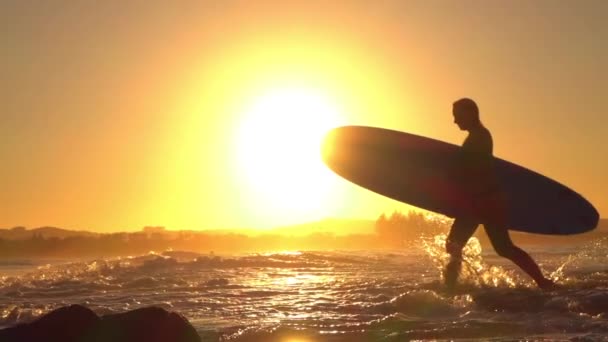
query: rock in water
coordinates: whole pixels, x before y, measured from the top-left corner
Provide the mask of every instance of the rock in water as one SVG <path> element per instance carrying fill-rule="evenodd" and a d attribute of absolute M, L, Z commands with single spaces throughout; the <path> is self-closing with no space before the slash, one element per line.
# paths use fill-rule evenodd
<path fill-rule="evenodd" d="M 169 312 L 164 309 L 156 307 L 147 307 L 123 313 L 103 316 L 98 324 L 96 325 L 92 335 L 87 341 L 95 342 L 110 341 L 135 341 L 139 342 L 164 341 L 189 342 L 194 341 L 201 341 L 194 327 L 182 316 L 173 312 Z"/>
<path fill-rule="evenodd" d="M 181 342 L 200 342 L 200 338 L 192 325 L 181 315 L 156 307 L 143 308 L 123 313 L 107 315 L 99 317 L 92 311 L 84 306 L 72 305 L 57 309 L 32 322 L 0 330 L 0 342 L 42 341 L 55 342 L 162 342 L 170 341 Z"/>

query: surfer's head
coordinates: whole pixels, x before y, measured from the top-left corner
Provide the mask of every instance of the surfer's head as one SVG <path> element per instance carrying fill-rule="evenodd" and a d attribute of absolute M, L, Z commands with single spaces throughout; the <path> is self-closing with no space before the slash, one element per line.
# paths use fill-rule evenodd
<path fill-rule="evenodd" d="M 474 127 L 480 124 L 479 114 L 479 110 L 477 105 L 472 99 L 468 98 L 462 98 L 453 103 L 453 108 L 454 122 L 458 125 L 461 130 L 469 130 Z"/>

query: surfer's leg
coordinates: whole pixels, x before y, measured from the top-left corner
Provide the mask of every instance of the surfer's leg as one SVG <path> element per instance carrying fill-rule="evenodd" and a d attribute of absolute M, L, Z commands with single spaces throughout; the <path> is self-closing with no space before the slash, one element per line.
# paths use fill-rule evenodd
<path fill-rule="evenodd" d="M 453 288 L 455 285 L 460 272 L 462 260 L 462 250 L 475 231 L 478 225 L 477 221 L 471 219 L 461 218 L 456 218 L 453 223 L 446 241 L 446 250 L 449 255 L 450 253 L 450 260 L 445 270 L 444 275 L 445 284 L 446 284 L 448 288 Z"/>
<path fill-rule="evenodd" d="M 532 277 L 540 288 L 547 289 L 553 287 L 554 283 L 549 279 L 545 278 L 536 262 L 525 251 L 514 245 L 509 235 L 508 229 L 501 225 L 484 225 L 484 227 L 493 247 L 498 255 L 506 258 L 512 261 L 530 276 Z"/>

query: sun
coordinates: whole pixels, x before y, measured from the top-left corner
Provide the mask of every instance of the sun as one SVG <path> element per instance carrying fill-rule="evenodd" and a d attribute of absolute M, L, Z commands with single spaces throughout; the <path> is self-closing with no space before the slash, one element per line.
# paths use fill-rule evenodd
<path fill-rule="evenodd" d="M 281 210 L 281 213 L 309 218 L 319 214 L 322 209 L 329 202 L 335 176 L 322 162 L 320 154 L 322 140 L 327 131 L 341 124 L 342 116 L 337 106 L 321 93 L 313 89 L 294 87 L 269 90 L 257 97 L 244 114 L 237 135 L 238 161 L 239 173 L 245 177 L 248 188 L 255 193 L 254 197 L 259 200 L 256 206 L 264 205 L 266 210 Z"/>

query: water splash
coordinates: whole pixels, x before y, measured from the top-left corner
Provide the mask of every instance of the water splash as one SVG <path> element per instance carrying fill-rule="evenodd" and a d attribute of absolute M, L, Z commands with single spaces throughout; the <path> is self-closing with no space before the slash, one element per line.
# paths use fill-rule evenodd
<path fill-rule="evenodd" d="M 596 265 L 606 265 L 608 262 L 608 255 L 605 250 L 608 250 L 608 237 L 604 237 L 590 242 L 582 246 L 581 247 L 578 252 L 566 256 L 565 259 L 560 262 L 558 267 L 554 271 L 550 273 L 549 277 L 556 282 L 567 283 L 573 281 L 572 277 L 566 275 L 566 269 L 580 270 L 583 264 L 587 265 L 591 264 Z"/>
<path fill-rule="evenodd" d="M 462 268 L 460 274 L 460 281 L 467 284 L 486 287 L 508 287 L 513 288 L 519 286 L 529 286 L 511 271 L 506 270 L 498 266 L 491 266 L 484 262 L 482 255 L 482 247 L 477 238 L 471 237 L 463 249 L 462 254 Z M 421 238 L 421 245 L 424 252 L 431 257 L 433 263 L 442 275 L 443 281 L 443 270 L 450 259 L 450 255 L 445 250 L 445 246 L 447 234 L 443 233 L 430 237 L 426 236 Z"/>

